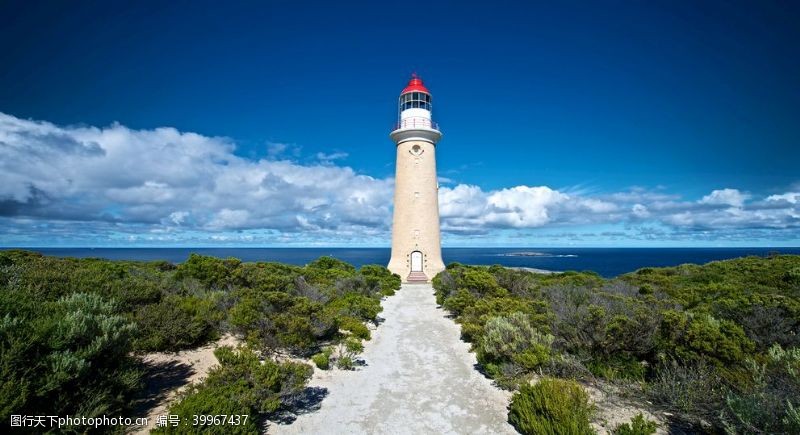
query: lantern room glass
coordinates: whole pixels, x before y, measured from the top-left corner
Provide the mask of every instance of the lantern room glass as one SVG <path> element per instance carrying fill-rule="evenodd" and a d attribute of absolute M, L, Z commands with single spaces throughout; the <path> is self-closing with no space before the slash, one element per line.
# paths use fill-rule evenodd
<path fill-rule="evenodd" d="M 400 96 L 400 111 L 402 111 L 413 108 L 421 108 L 426 110 L 431 111 L 432 107 L 431 101 L 431 97 L 429 94 L 422 92 L 410 92 Z"/>

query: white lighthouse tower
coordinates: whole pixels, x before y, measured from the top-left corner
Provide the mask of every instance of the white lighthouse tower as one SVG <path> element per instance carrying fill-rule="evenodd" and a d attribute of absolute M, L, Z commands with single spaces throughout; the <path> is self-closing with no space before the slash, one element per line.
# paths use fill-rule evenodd
<path fill-rule="evenodd" d="M 445 268 L 441 255 L 440 228 L 438 202 L 438 185 L 436 171 L 435 146 L 442 135 L 437 126 L 432 120 L 432 96 L 419 77 L 413 75 L 407 86 L 400 94 L 398 123 L 390 136 L 396 144 L 396 177 L 391 257 L 388 269 L 401 277 L 404 282 L 428 282 L 437 274 Z"/>

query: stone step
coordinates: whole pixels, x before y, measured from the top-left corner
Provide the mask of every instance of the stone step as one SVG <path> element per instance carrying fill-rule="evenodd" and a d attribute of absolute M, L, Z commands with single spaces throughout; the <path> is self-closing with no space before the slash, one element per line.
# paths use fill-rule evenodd
<path fill-rule="evenodd" d="M 428 277 L 422 272 L 411 272 L 408 276 L 406 281 L 410 283 L 427 283 L 428 281 Z"/>

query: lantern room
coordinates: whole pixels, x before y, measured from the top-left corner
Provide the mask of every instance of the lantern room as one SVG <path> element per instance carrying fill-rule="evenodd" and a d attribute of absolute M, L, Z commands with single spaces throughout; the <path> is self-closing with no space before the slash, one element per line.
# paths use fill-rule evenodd
<path fill-rule="evenodd" d="M 401 112 L 408 109 L 419 108 L 431 111 L 431 95 L 424 92 L 415 92 L 403 93 L 400 97 L 400 108 Z"/>
<path fill-rule="evenodd" d="M 398 123 L 395 129 L 422 128 L 437 130 L 436 124 L 432 122 L 432 96 L 420 78 L 415 73 L 399 96 L 398 117 Z"/>

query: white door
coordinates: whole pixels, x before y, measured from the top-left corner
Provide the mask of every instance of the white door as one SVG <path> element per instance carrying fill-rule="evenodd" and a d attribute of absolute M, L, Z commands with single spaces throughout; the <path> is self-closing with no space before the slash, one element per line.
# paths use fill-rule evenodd
<path fill-rule="evenodd" d="M 423 263 L 422 259 L 423 259 L 422 253 L 419 251 L 415 251 L 411 253 L 411 272 L 422 272 L 423 268 L 422 263 Z"/>

